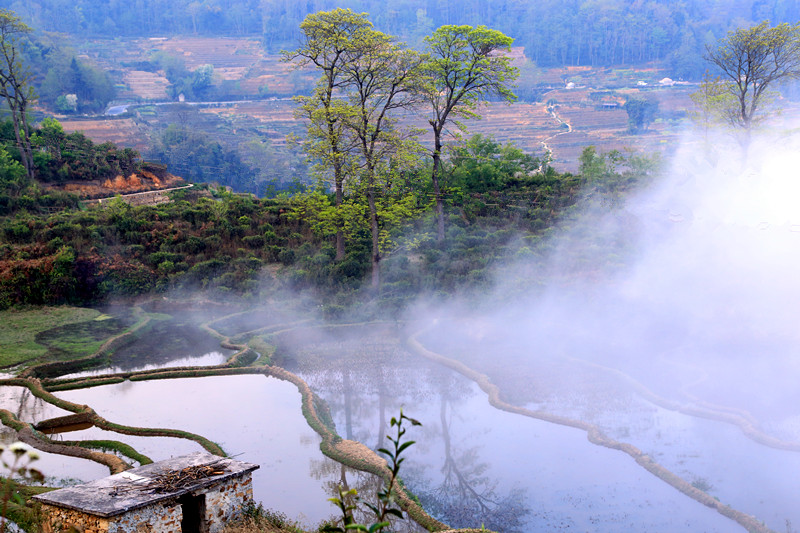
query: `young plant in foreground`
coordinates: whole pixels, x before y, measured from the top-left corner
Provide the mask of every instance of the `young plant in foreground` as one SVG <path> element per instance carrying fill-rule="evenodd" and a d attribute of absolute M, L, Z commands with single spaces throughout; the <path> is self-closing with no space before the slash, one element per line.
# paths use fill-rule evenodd
<path fill-rule="evenodd" d="M 11 478 L 18 477 L 25 481 L 44 482 L 44 475 L 38 470 L 29 466 L 38 459 L 40 455 L 21 442 L 16 442 L 7 447 L 0 446 L 0 463 L 3 469 L 2 488 L 2 508 L 0 512 L 0 533 L 4 533 L 6 529 L 9 502 L 13 500 L 17 505 L 24 505 L 24 501 L 15 490 L 15 485 Z M 3 453 L 7 451 L 11 454 Z"/>
<path fill-rule="evenodd" d="M 404 460 L 400 455 L 416 441 L 403 441 L 406 430 L 403 426 L 405 420 L 413 426 L 421 426 L 420 422 L 404 415 L 401 408 L 400 417 L 391 419 L 390 427 L 397 427 L 395 436 L 386 436 L 392 444 L 391 449 L 381 448 L 377 451 L 387 456 L 390 476 L 383 489 L 377 492 L 378 504 L 373 504 L 357 498 L 357 491 L 353 489 L 344 491 L 339 487 L 339 496 L 328 500 L 332 502 L 341 510 L 343 527 L 333 526 L 325 526 L 322 531 L 328 533 L 344 533 L 351 530 L 372 533 L 384 532 L 391 525 L 389 517 L 403 518 L 402 511 L 396 503 L 395 498 L 395 488 L 397 484 L 400 466 Z M 357 510 L 357 505 L 347 503 L 356 497 L 356 503 L 362 503 L 375 517 L 375 522 L 368 526 L 356 523 L 353 517 L 353 511 Z"/>

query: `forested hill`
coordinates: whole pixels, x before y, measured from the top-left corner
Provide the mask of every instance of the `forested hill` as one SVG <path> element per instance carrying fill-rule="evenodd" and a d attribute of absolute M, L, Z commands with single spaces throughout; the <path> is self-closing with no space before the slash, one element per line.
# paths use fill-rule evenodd
<path fill-rule="evenodd" d="M 800 20 L 800 0 L 686 0 L 682 1 L 646 0 L 394 0 L 312 0 L 305 2 L 286 0 L 140 0 L 133 2 L 99 2 L 95 0 L 0 0 L 0 7 L 12 9 L 32 26 L 41 30 L 100 36 L 159 36 L 181 34 L 226 35 L 259 35 L 270 52 L 295 46 L 299 35 L 299 23 L 310 13 L 342 6 L 366 12 L 379 30 L 400 36 L 414 44 L 437 27 L 446 24 L 487 25 L 515 38 L 515 44 L 525 47 L 527 56 L 541 66 L 582 65 L 600 66 L 638 63 L 655 60 L 667 62 L 676 76 L 694 78 L 701 77 L 706 67 L 701 58 L 706 46 L 736 27 L 769 20 L 774 24 Z"/>

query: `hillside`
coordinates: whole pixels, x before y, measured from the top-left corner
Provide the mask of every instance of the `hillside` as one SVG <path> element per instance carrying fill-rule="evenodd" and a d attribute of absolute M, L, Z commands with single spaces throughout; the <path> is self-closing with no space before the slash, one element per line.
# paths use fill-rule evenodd
<path fill-rule="evenodd" d="M 68 180 L 55 184 L 43 184 L 44 191 L 57 191 L 76 194 L 81 200 L 87 200 L 112 197 L 116 195 L 122 195 L 170 189 L 186 185 L 183 179 L 166 171 L 166 166 L 150 163 L 143 163 L 139 169 L 126 176 L 119 174 L 107 176 L 92 180 Z"/>
<path fill-rule="evenodd" d="M 220 182 L 240 190 L 258 193 L 259 187 L 243 185 L 247 182 L 270 180 L 287 183 L 297 178 L 307 180 L 301 156 L 287 140 L 289 136 L 302 137 L 306 126 L 294 117 L 296 105 L 290 97 L 313 86 L 314 72 L 293 69 L 276 54 L 267 53 L 256 38 L 180 37 L 150 39 L 95 39 L 78 44 L 82 56 L 111 71 L 120 73 L 119 101 L 129 104 L 126 113 L 117 116 L 61 118 L 66 131 L 82 131 L 97 142 L 110 141 L 137 149 L 152 159 L 170 156 L 159 144 L 170 124 L 201 133 L 241 159 L 248 168 L 241 178 Z M 577 157 L 585 146 L 596 145 L 601 151 L 632 150 L 646 153 L 663 152 L 673 145 L 691 102 L 688 96 L 696 87 L 690 84 L 658 84 L 670 71 L 655 64 L 626 68 L 590 67 L 538 68 L 526 57 L 525 48 L 515 47 L 511 55 L 522 74 L 515 90 L 522 99 L 509 105 L 489 104 L 481 112 L 483 119 L 465 121 L 471 132 L 491 136 L 503 143 L 512 143 L 534 155 L 545 156 L 545 145 L 551 152 L 551 164 L 559 171 L 577 172 Z M 207 64 L 213 67 L 213 90 L 215 102 L 181 104 L 167 94 L 167 73 L 157 61 L 166 56 L 182 62 L 188 72 Z M 629 134 L 627 116 L 621 105 L 629 95 L 653 98 L 659 102 L 659 114 L 644 136 Z M 175 167 L 172 171 L 195 181 L 208 181 L 208 172 L 198 172 L 198 167 L 209 167 L 209 161 L 196 162 L 174 157 L 166 161 Z M 422 110 L 406 117 L 408 124 L 423 128 L 423 142 L 427 137 L 426 113 Z M 270 174 L 252 159 L 269 157 Z M 269 153 L 251 152 L 253 142 L 268 148 Z M 553 116 L 547 104 L 556 101 L 558 117 Z M 615 109 L 603 106 L 609 102 L 619 103 Z M 566 133 L 564 122 L 573 128 Z"/>

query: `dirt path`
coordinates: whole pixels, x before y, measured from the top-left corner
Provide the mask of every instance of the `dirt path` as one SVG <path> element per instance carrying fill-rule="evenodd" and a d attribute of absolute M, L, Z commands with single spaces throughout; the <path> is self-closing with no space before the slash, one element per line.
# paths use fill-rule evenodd
<path fill-rule="evenodd" d="M 553 153 L 548 143 L 560 135 L 564 135 L 573 132 L 571 124 L 567 121 L 561 118 L 558 114 L 555 105 L 547 109 L 551 117 L 561 125 L 567 125 L 567 131 L 563 131 L 555 134 L 541 141 L 541 144 L 546 153 L 546 157 L 545 160 L 549 161 L 553 161 Z"/>

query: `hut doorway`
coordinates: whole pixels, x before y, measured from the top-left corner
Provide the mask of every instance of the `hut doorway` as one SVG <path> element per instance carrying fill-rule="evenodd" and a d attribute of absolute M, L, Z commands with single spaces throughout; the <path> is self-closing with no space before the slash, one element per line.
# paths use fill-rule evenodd
<path fill-rule="evenodd" d="M 197 495 L 187 494 L 177 499 L 182 509 L 181 533 L 207 533 L 208 529 L 205 517 L 206 513 L 206 509 L 205 494 Z"/>

